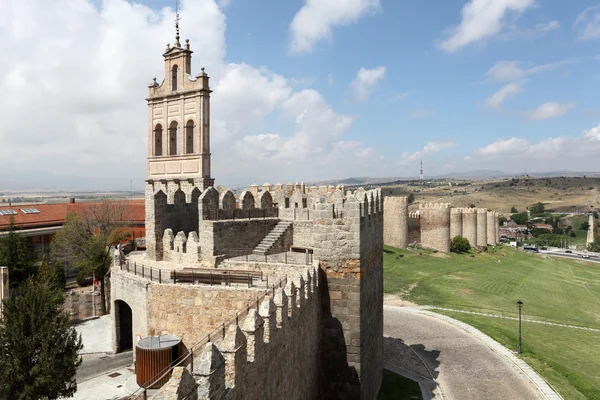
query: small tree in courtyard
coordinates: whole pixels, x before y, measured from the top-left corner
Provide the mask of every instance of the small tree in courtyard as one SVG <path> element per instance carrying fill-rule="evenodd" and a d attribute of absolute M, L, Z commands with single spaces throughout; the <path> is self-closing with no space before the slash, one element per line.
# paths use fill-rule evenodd
<path fill-rule="evenodd" d="M 471 248 L 471 246 L 467 238 L 465 238 L 461 236 L 455 236 L 451 241 L 450 247 L 450 251 L 456 253 L 463 253 L 468 252 Z"/>
<path fill-rule="evenodd" d="M 56 399 L 60 397 L 71 397 L 75 392 L 77 387 L 75 379 L 76 369 L 82 363 L 78 353 L 82 348 L 81 339 L 70 323 L 70 316 L 62 310 L 64 296 L 50 284 L 40 279 L 31 278 L 19 288 L 19 295 L 8 298 L 4 302 L 3 318 L 0 329 L 0 384 L 9 399 L 27 400 L 34 399 Z"/>
<path fill-rule="evenodd" d="M 33 252 L 28 240 L 26 237 L 19 233 L 14 223 L 14 219 L 11 217 L 10 223 L 7 234 L 0 238 L 0 266 L 8 266 L 9 274 L 9 280 L 11 287 L 17 287 L 22 283 L 30 276 L 36 272 L 33 260 Z"/>
<path fill-rule="evenodd" d="M 130 220 L 131 209 L 126 202 L 114 201 L 105 201 L 97 203 L 84 204 L 78 214 L 72 213 L 68 215 L 62 228 L 56 235 L 51 244 L 51 254 L 65 265 L 74 265 L 79 271 L 91 277 L 93 273 L 100 283 L 101 313 L 106 314 L 106 303 L 105 284 L 113 261 L 110 251 L 111 246 L 129 237 L 126 227 L 126 221 Z"/>

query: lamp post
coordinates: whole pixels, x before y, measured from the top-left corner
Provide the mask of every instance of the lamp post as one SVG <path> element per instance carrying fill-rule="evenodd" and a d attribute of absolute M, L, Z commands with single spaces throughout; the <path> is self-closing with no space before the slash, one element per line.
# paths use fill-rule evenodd
<path fill-rule="evenodd" d="M 517 303 L 519 312 L 519 324 L 518 343 L 518 354 L 522 354 L 522 329 L 521 316 L 521 312 L 523 305 L 523 303 L 520 299 Z"/>

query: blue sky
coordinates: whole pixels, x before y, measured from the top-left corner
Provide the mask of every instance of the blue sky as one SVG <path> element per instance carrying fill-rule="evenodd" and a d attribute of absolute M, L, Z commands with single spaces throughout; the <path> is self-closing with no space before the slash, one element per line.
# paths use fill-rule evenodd
<path fill-rule="evenodd" d="M 423 151 L 427 175 L 491 168 L 511 172 L 562 170 L 599 171 L 600 109 L 595 94 L 600 83 L 600 2 L 546 0 L 446 0 L 442 1 L 340 0 L 183 0 L 181 6 L 181 36 L 190 38 L 194 53 L 193 70 L 206 65 L 213 90 L 213 168 L 216 180 L 233 186 L 266 181 L 320 180 L 358 176 L 417 176 L 420 155 Z M 144 180 L 147 143 L 144 99 L 147 82 L 162 72 L 161 52 L 166 42 L 173 41 L 173 1 L 57 0 L 61 5 L 50 8 L 40 0 L 0 0 L 8 15 L 0 21 L 0 49 L 15 54 L 14 62 L 0 61 L 0 89 L 13 94 L 3 112 L 9 120 L 26 113 L 44 94 L 51 93 L 57 106 L 48 118 L 28 118 L 27 129 L 21 124 L 0 128 L 0 139 L 37 138 L 32 132 L 63 131 L 66 123 L 70 133 L 63 146 L 43 146 L 25 153 L 14 163 L 0 162 L 0 166 L 41 172 L 40 156 L 58 151 L 52 165 L 52 174 L 108 179 L 128 171 L 123 179 Z M 67 81 L 74 85 L 70 97 L 46 83 Z M 66 74 L 72 64 L 89 75 Z M 90 74 L 104 84 L 96 86 L 87 84 Z M 4 145 L 4 155 L 21 151 Z M 95 100 L 83 110 L 81 98 Z M 55 68 L 41 68 L 50 59 Z M 49 112 L 41 102 L 37 108 Z"/>

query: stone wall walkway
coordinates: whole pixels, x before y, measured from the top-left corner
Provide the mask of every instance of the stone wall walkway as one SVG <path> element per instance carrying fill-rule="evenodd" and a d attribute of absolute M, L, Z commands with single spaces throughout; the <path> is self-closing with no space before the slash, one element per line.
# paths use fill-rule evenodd
<path fill-rule="evenodd" d="M 539 375 L 507 349 L 475 328 L 454 319 L 427 311 L 419 307 L 406 307 L 384 306 L 384 333 L 386 337 L 384 344 L 384 366 L 419 382 L 422 388 L 426 399 L 446 399 L 477 400 L 482 399 L 496 400 L 562 399 Z"/>

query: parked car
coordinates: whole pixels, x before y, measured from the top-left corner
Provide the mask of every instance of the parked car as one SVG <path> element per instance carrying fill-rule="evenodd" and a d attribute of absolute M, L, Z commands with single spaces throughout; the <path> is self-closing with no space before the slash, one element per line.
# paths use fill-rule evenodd
<path fill-rule="evenodd" d="M 566 250 L 565 253 L 573 254 L 572 253 L 572 251 L 570 250 Z"/>

